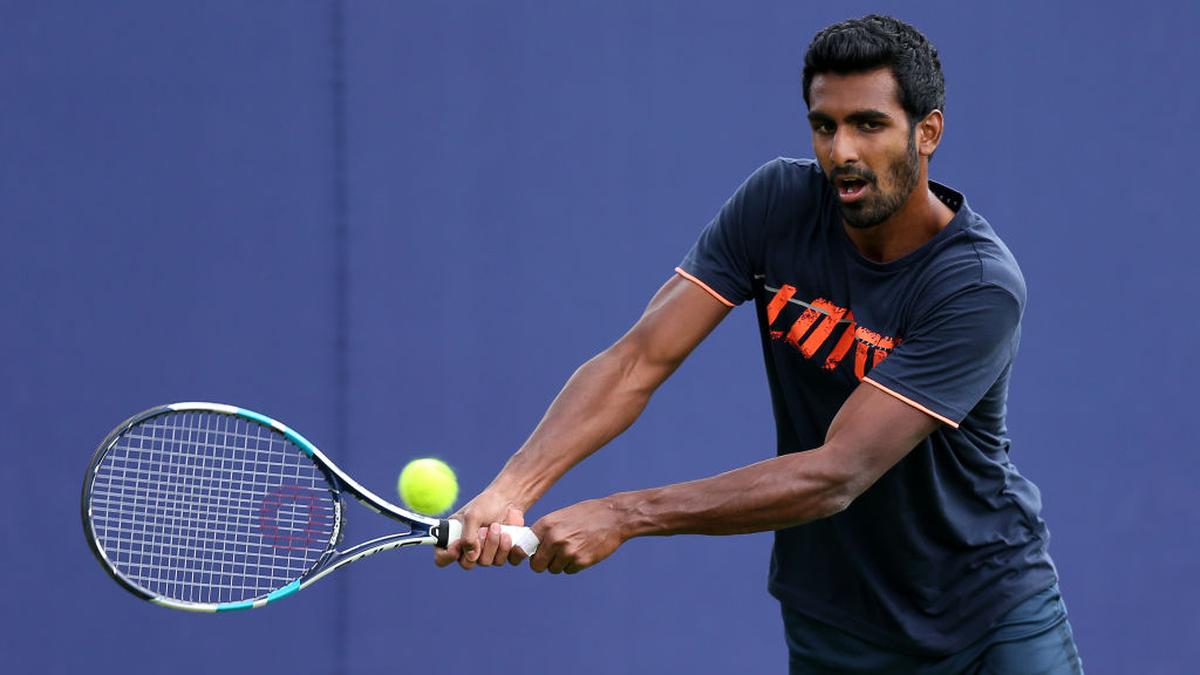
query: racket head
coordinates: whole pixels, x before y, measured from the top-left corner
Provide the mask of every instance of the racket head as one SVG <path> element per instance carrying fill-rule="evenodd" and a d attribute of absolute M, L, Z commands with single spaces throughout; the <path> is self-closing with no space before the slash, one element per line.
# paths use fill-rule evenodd
<path fill-rule="evenodd" d="M 90 549 L 110 576 L 130 592 L 162 606 L 195 611 L 222 611 L 258 607 L 296 591 L 304 578 L 331 558 L 341 538 L 344 519 L 341 486 L 336 475 L 315 457 L 320 453 L 311 443 L 283 424 L 252 411 L 216 403 L 179 403 L 151 408 L 128 419 L 110 433 L 97 449 L 85 477 L 81 499 L 83 523 Z"/>

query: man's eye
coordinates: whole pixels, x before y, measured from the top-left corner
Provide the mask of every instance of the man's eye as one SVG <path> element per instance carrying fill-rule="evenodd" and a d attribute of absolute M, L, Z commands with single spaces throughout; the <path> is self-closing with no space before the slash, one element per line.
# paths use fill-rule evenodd
<path fill-rule="evenodd" d="M 813 131 L 818 134 L 825 135 L 832 134 L 834 130 L 833 126 L 828 124 L 818 124 L 813 126 Z"/>
<path fill-rule="evenodd" d="M 876 122 L 871 121 L 867 121 L 860 124 L 860 128 L 865 131 L 877 131 L 881 129 L 882 125 Z"/>

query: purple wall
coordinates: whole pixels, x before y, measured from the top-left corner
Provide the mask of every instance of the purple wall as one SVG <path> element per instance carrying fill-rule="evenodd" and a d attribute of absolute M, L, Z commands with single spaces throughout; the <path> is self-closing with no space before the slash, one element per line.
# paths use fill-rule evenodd
<path fill-rule="evenodd" d="M 480 489 L 527 434 L 573 368 L 623 333 L 730 192 L 759 164 L 778 155 L 810 155 L 798 76 L 804 48 L 816 29 L 866 9 L 809 9 L 801 3 L 487 3 L 90 3 L 0 4 L 0 439 L 15 514 L 0 520 L 0 658 L 8 671 L 53 673 L 216 672 L 358 673 L 395 672 L 398 652 L 440 655 L 438 669 L 576 673 L 781 672 L 786 661 L 777 607 L 764 588 L 770 537 L 639 539 L 587 574 L 562 578 L 519 570 L 435 570 L 426 551 L 377 556 L 269 610 L 213 618 L 168 612 L 127 597 L 91 560 L 78 523 L 79 480 L 96 443 L 127 414 L 169 400 L 208 399 L 237 403 L 288 420 L 372 489 L 391 496 L 396 473 L 410 457 L 436 453 L 457 466 L 466 494 Z M 1087 4 L 1083 13 L 1034 3 L 876 3 L 919 26 L 939 46 L 948 80 L 947 135 L 931 173 L 965 192 L 1016 252 L 1029 284 L 1029 305 L 1010 405 L 1015 463 L 1041 486 L 1065 595 L 1088 673 L 1182 673 L 1200 658 L 1196 485 L 1200 477 L 1191 410 L 1198 295 L 1191 193 L 1200 89 L 1193 83 L 1200 9 L 1179 1 L 1120 9 Z M 774 438 L 752 311 L 737 310 L 661 391 L 636 427 L 562 481 L 530 515 L 608 492 L 701 477 L 770 456 Z M 351 523 L 374 533 L 371 514 L 351 505 Z"/>

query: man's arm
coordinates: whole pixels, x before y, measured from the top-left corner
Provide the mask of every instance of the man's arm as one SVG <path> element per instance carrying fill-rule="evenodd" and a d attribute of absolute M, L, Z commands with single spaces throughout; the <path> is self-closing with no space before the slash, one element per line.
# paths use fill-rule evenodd
<path fill-rule="evenodd" d="M 520 524 L 524 512 L 567 471 L 629 427 L 636 420 L 659 385 L 676 370 L 686 357 L 728 313 L 730 309 L 693 283 L 674 275 L 656 294 L 637 323 L 613 345 L 581 366 L 570 378 L 531 435 L 487 488 L 454 516 L 464 522 L 464 533 L 481 532 L 479 539 L 463 536 L 462 544 L 436 553 L 436 563 L 444 565 L 457 560 L 466 568 L 479 564 L 503 564 L 510 554 L 511 541 L 499 532 L 499 526 L 480 532 L 480 526 L 501 522 Z"/>
<path fill-rule="evenodd" d="M 577 504 L 547 515 L 532 526 L 544 543 L 530 561 L 532 570 L 575 573 L 604 559 L 629 538 L 640 536 L 687 534 L 721 535 L 780 529 L 827 517 L 844 509 L 938 426 L 937 420 L 872 385 L 863 383 L 853 392 L 836 415 L 823 445 L 811 451 L 780 456 L 706 479 L 626 493 Z"/>

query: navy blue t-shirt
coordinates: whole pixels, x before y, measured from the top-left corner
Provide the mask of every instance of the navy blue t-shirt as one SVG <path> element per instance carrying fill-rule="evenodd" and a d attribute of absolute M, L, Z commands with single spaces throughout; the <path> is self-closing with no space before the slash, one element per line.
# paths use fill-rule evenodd
<path fill-rule="evenodd" d="M 845 510 L 834 516 L 777 532 L 771 565 L 769 590 L 791 609 L 887 647 L 919 653 L 945 653 L 965 647 L 1015 604 L 1056 583 L 1038 489 L 1011 464 L 1005 418 L 1009 374 L 1017 350 L 1026 290 L 1017 262 L 987 222 L 971 211 L 962 195 L 932 181 L 929 188 L 956 213 L 950 223 L 921 248 L 895 261 L 880 264 L 861 256 L 844 231 L 835 193 L 814 161 L 780 158 L 763 166 L 742 185 L 702 234 L 677 271 L 729 305 L 755 300 L 776 425 L 779 455 L 819 448 L 837 411 L 857 386 L 875 386 L 940 420 L 942 424 Z"/>

